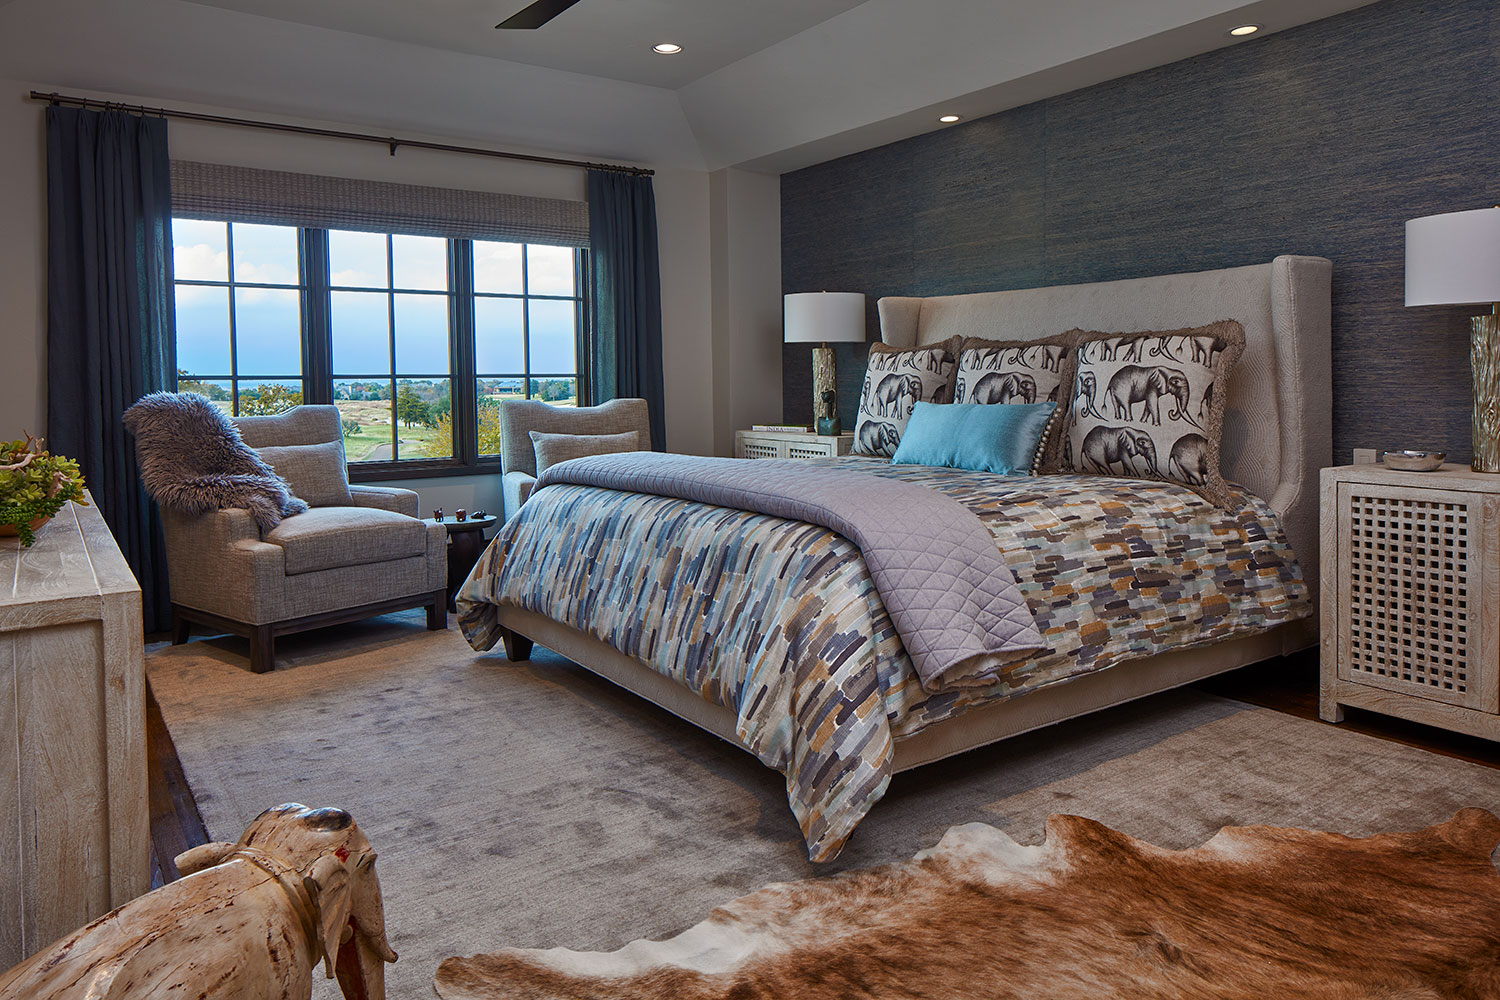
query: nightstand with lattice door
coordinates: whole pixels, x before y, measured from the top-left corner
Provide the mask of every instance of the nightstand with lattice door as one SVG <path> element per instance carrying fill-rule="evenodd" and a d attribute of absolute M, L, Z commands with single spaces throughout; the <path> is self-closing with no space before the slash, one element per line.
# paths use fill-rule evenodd
<path fill-rule="evenodd" d="M 736 457 L 752 459 L 811 459 L 843 456 L 850 453 L 854 434 L 820 435 L 808 432 L 794 432 L 741 430 L 736 432 Z"/>
<path fill-rule="evenodd" d="M 1372 464 L 1323 469 L 1321 476 L 1321 718 L 1341 722 L 1346 705 L 1494 740 L 1500 740 L 1500 514 L 1500 475 L 1476 473 L 1453 464 L 1431 473 L 1400 472 Z"/>

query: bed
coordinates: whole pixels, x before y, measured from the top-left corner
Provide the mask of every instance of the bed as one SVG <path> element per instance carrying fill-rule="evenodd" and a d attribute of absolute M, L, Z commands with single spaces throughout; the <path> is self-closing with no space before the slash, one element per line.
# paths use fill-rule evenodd
<path fill-rule="evenodd" d="M 913 480 L 967 502 L 999 540 L 1026 538 L 1005 554 L 1021 575 L 1060 557 L 1046 550 L 1069 524 L 1083 564 L 1101 549 L 1094 581 L 1145 562 L 1136 548 L 1172 564 L 1184 564 L 1183 545 L 1223 563 L 1233 614 L 1209 615 L 1204 606 L 1225 599 L 1213 579 L 1168 583 L 1173 605 L 1133 577 L 1116 602 L 1123 612 L 1105 609 L 1103 587 L 1042 606 L 1037 597 L 1062 592 L 1058 580 L 1025 580 L 1033 612 L 1071 659 L 1007 676 L 1004 684 L 940 696 L 915 690 L 899 673 L 900 641 L 868 594 L 837 606 L 798 597 L 785 564 L 755 569 L 776 551 L 807 554 L 848 543 L 812 526 L 674 500 L 562 485 L 499 533 L 459 594 L 460 626 L 476 649 L 503 642 L 511 659 L 524 659 L 536 641 L 758 757 L 787 775 L 789 796 L 814 860 L 830 860 L 888 785 L 890 775 L 1037 728 L 1315 645 L 1314 576 L 1297 570 L 1318 565 L 1317 472 L 1330 462 L 1330 261 L 1283 255 L 1262 265 L 1091 284 L 923 298 L 883 298 L 879 303 L 882 340 L 898 348 L 940 342 L 955 336 L 1029 340 L 1077 327 L 1124 332 L 1183 328 L 1232 317 L 1245 328 L 1246 347 L 1228 393 L 1222 455 L 1225 478 L 1238 485 L 1239 514 L 1215 513 L 1181 487 L 1098 477 L 1012 477 L 1003 483 L 861 458 L 831 460 L 872 474 Z M 788 681 L 765 668 L 823 622 L 840 635 L 859 635 L 859 655 L 874 663 L 853 681 L 824 662 Z M 753 584 L 734 579 L 700 587 L 692 548 L 728 547 L 743 577 L 759 574 L 774 606 L 745 605 Z M 863 586 L 858 568 L 833 570 L 809 555 L 801 570 L 808 595 L 841 572 L 850 593 Z M 1103 639 L 1078 638 L 1075 613 L 1113 618 Z M 1105 543 L 1077 546 L 1076 526 L 1096 524 L 1120 531 Z M 660 603 L 655 619 L 635 621 L 630 604 L 637 594 Z M 754 647 L 762 660 L 738 666 L 734 658 Z M 738 595 L 743 606 L 714 603 L 715 592 Z M 860 600 L 869 602 L 868 619 L 849 617 Z M 829 689 L 862 691 L 829 704 Z M 810 614 L 795 630 L 777 619 Z"/>

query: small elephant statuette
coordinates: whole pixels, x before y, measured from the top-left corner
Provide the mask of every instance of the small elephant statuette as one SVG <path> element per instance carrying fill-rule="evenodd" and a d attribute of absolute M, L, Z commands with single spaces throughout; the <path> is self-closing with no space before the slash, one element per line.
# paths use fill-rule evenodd
<path fill-rule="evenodd" d="M 217 1000 L 305 1000 L 312 995 L 313 970 L 321 960 L 328 978 L 336 976 L 347 1000 L 384 1000 L 384 965 L 397 959 L 387 940 L 374 850 L 346 811 L 289 804 L 266 810 L 249 825 L 237 843 L 210 843 L 191 849 L 176 858 L 181 879 L 138 898 L 72 933 L 0 976 L 0 1000 L 160 1000 L 207 997 Z"/>

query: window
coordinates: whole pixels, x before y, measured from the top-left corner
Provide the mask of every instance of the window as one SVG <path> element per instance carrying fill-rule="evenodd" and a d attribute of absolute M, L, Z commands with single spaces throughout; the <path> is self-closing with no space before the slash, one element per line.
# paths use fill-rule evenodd
<path fill-rule="evenodd" d="M 473 241 L 474 319 L 479 448 L 481 454 L 499 454 L 498 400 L 517 397 L 539 398 L 557 405 L 577 406 L 578 394 L 577 336 L 583 306 L 574 253 L 569 248 Z"/>
<path fill-rule="evenodd" d="M 440 440 L 438 422 L 451 414 L 450 281 L 449 241 L 427 237 L 332 231 L 328 233 L 330 276 L 333 396 L 345 422 L 347 459 L 352 462 L 454 457 L 452 429 Z"/>
<path fill-rule="evenodd" d="M 558 405 L 578 405 L 586 334 L 586 252 L 568 247 L 182 219 L 174 221 L 179 389 L 204 393 L 232 414 L 274 413 L 302 402 L 335 404 L 341 412 L 351 473 L 357 480 L 495 470 L 500 449 L 498 401 L 505 398 L 540 398 Z"/>
<path fill-rule="evenodd" d="M 202 393 L 234 415 L 278 412 L 303 401 L 302 285 L 298 230 L 290 227 L 174 219 L 174 256 L 179 388 Z"/>

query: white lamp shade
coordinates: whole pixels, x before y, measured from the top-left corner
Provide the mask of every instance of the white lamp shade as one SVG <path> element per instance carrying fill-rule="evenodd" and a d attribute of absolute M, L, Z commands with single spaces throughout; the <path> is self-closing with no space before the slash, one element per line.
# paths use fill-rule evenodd
<path fill-rule="evenodd" d="M 788 293 L 784 298 L 784 341 L 789 343 L 810 342 L 862 342 L 866 340 L 865 319 L 865 297 L 863 293 L 841 292 Z"/>
<path fill-rule="evenodd" d="M 1406 222 L 1405 306 L 1484 304 L 1500 302 L 1500 207 L 1428 216 Z"/>

